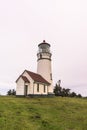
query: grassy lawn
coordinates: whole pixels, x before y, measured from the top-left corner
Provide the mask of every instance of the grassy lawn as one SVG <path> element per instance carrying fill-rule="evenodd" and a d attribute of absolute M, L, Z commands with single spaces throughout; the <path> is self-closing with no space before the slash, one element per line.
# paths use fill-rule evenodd
<path fill-rule="evenodd" d="M 25 98 L 7 97 L 0 96 L 0 130 L 87 130 L 87 99 L 69 98 L 56 97 L 52 98 Z"/>

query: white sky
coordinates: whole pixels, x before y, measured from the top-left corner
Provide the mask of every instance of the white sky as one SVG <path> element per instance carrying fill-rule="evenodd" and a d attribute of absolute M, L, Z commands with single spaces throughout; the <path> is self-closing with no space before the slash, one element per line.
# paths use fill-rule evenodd
<path fill-rule="evenodd" d="M 15 81 L 20 74 L 26 69 L 36 72 L 37 66 L 37 59 L 36 54 L 38 49 L 37 47 L 40 42 L 44 39 L 49 43 L 51 44 L 51 48 L 53 56 L 52 57 L 53 60 L 52 63 L 53 74 L 54 84 L 61 78 L 62 82 L 61 86 L 67 88 L 71 88 L 71 90 L 81 94 L 85 96 L 87 96 L 87 1 L 85 0 L 35 0 L 4 0 L 0 0 L 0 93 L 2 94 L 6 92 L 9 88 L 15 88 Z"/>

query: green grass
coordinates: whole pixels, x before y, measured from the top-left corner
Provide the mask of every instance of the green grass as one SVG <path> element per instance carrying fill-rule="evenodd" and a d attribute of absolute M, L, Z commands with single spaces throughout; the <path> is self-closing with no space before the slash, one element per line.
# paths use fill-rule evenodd
<path fill-rule="evenodd" d="M 56 97 L 52 98 L 25 98 L 7 97 L 0 96 L 0 130 L 87 130 L 87 99 L 69 98 Z"/>

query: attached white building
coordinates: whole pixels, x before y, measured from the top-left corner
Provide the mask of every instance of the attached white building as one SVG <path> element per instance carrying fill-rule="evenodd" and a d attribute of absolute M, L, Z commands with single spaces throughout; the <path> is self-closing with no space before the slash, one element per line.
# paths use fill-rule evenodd
<path fill-rule="evenodd" d="M 37 73 L 36 73 L 26 70 L 20 75 L 16 81 L 17 85 L 16 90 L 16 95 L 19 96 L 40 95 L 46 95 L 53 94 L 52 76 L 51 63 L 51 57 L 52 55 L 50 51 L 50 44 L 46 43 L 44 39 L 44 41 L 38 45 L 39 51 L 38 49 L 37 58 Z"/>

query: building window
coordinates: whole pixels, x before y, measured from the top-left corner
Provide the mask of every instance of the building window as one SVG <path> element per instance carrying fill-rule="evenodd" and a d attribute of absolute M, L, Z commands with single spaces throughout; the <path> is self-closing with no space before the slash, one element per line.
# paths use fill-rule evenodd
<path fill-rule="evenodd" d="M 46 86 L 44 84 L 44 92 L 46 92 Z"/>
<path fill-rule="evenodd" d="M 37 84 L 37 92 L 39 92 L 39 84 Z"/>

